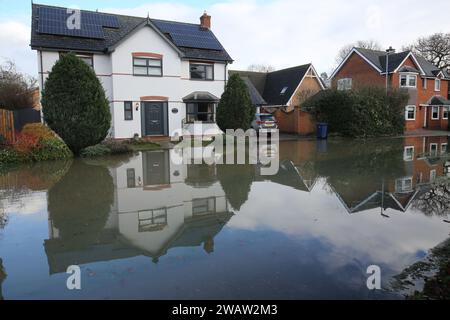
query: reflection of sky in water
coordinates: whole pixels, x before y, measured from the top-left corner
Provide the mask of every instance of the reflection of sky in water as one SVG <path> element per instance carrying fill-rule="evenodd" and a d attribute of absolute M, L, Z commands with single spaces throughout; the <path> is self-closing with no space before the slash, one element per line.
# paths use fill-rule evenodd
<path fill-rule="evenodd" d="M 0 202 L 0 207 L 9 217 L 8 225 L 0 232 L 0 254 L 8 277 L 1 286 L 5 298 L 33 299 L 44 298 L 70 299 L 85 298 L 119 298 L 180 299 L 211 298 L 269 298 L 396 298 L 386 293 L 368 291 L 366 287 L 366 268 L 374 263 L 382 268 L 383 284 L 406 267 L 421 259 L 434 247 L 448 237 L 449 229 L 442 216 L 427 216 L 410 205 L 406 212 L 389 208 L 383 212 L 375 205 L 350 214 L 344 203 L 350 197 L 349 203 L 380 190 L 379 179 L 375 173 L 372 187 L 369 182 L 361 193 L 346 181 L 362 181 L 355 175 L 346 180 L 334 172 L 329 175 L 340 183 L 341 197 L 325 178 L 313 179 L 316 161 L 294 159 L 296 169 L 282 162 L 284 170 L 276 177 L 260 177 L 253 168 L 214 168 L 175 166 L 167 162 L 171 154 L 153 154 L 141 155 L 108 165 L 110 170 L 90 164 L 76 164 L 50 192 L 34 192 L 5 196 Z M 78 261 L 82 265 L 83 291 L 69 292 L 65 286 L 67 275 L 63 272 L 67 266 Z M 94 179 L 106 175 L 113 181 L 112 194 L 101 194 L 113 202 L 107 216 L 96 217 L 96 210 L 102 210 L 104 205 L 93 190 L 109 188 Z M 309 182 L 294 188 L 299 182 L 294 170 L 308 176 Z M 76 210 L 89 210 L 93 207 L 95 211 L 82 214 Z M 138 210 L 147 210 L 142 221 Z M 210 212 L 198 218 L 194 212 Z M 64 220 L 65 211 L 75 216 Z M 62 198 L 72 188 L 75 193 Z M 337 156 L 334 151 L 329 152 L 328 157 Z M 158 216 L 156 220 L 149 219 L 153 214 Z M 143 182 L 147 189 L 139 185 L 137 181 Z M 235 215 L 223 215 L 228 210 Z M 87 228 L 97 223 L 99 228 Z M 167 211 L 167 218 L 159 216 Z M 400 170 L 399 177 L 406 174 Z"/>

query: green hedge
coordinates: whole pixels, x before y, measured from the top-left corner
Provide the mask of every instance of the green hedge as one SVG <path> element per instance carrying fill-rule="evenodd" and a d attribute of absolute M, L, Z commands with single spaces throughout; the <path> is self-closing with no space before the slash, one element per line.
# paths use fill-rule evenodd
<path fill-rule="evenodd" d="M 358 90 L 347 91 L 327 90 L 313 97 L 306 101 L 303 107 L 312 112 L 316 121 L 328 123 L 330 132 L 352 137 L 368 137 L 403 134 L 404 128 L 404 109 L 408 100 L 408 94 L 403 91 L 390 90 L 387 96 L 385 89 L 377 87 L 369 87 Z"/>

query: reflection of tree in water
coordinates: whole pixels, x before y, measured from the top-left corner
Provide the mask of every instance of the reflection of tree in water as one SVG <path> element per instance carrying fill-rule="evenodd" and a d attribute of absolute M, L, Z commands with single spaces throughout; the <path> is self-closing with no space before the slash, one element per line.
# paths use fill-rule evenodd
<path fill-rule="evenodd" d="M 450 179 L 446 179 L 433 185 L 429 190 L 422 194 L 419 198 L 415 200 L 412 206 L 415 209 L 419 210 L 429 217 L 434 215 L 441 216 L 445 216 L 450 214 Z"/>
<path fill-rule="evenodd" d="M 226 195 L 227 199 L 231 205 L 235 210 L 240 210 L 243 204 L 248 200 L 248 196 L 250 192 L 251 186 L 254 179 L 255 171 L 255 167 L 252 165 L 217 165 L 217 172 L 220 183 Z"/>
<path fill-rule="evenodd" d="M 405 269 L 399 274 L 395 276 L 391 284 L 392 289 L 403 294 L 409 299 L 450 300 L 450 238 L 445 241 L 431 250 L 430 254 L 425 259 L 414 264 Z M 424 283 L 420 291 L 414 286 L 420 283 Z"/>
<path fill-rule="evenodd" d="M 89 165 L 81 161 L 75 161 L 66 176 L 49 191 L 48 198 L 48 209 L 50 218 L 53 222 L 53 226 L 59 230 L 59 237 L 70 246 L 82 246 L 96 241 L 108 218 L 114 199 L 114 186 L 112 178 L 107 168 L 100 166 Z"/>
<path fill-rule="evenodd" d="M 72 159 L 61 161 L 47 161 L 31 164 L 27 164 L 6 168 L 0 169 L 0 199 L 3 199 L 0 202 L 0 229 L 4 228 L 8 221 L 7 209 L 9 203 L 23 203 L 23 198 L 25 197 L 34 191 L 47 191 L 63 177 L 71 166 Z"/>
<path fill-rule="evenodd" d="M 3 300 L 2 288 L 2 284 L 4 280 L 5 280 L 7 276 L 6 272 L 4 268 L 2 259 L 0 257 L 0 300 Z"/>

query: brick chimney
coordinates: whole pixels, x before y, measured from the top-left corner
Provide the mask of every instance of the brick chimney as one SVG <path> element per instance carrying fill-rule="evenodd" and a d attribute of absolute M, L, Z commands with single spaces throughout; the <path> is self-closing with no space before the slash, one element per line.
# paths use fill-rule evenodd
<path fill-rule="evenodd" d="M 206 10 L 203 15 L 200 17 L 200 21 L 201 27 L 208 29 L 212 28 L 211 27 L 211 16 L 207 14 Z"/>

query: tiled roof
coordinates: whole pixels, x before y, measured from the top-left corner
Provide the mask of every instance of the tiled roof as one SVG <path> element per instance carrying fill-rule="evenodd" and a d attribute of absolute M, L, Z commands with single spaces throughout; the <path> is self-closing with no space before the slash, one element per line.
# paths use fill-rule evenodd
<path fill-rule="evenodd" d="M 173 45 L 178 48 L 184 58 L 197 59 L 203 59 L 217 61 L 232 62 L 232 59 L 214 35 L 211 30 L 204 28 L 199 25 L 170 21 L 111 14 L 110 15 L 118 18 L 120 26 L 118 29 L 110 28 L 104 28 L 103 31 L 105 36 L 104 39 L 95 39 L 66 36 L 38 33 L 39 15 L 39 9 L 47 7 L 51 8 L 53 7 L 37 4 L 32 4 L 32 13 L 31 48 L 42 48 L 58 50 L 72 50 L 77 51 L 100 52 L 106 53 L 112 50 L 118 43 L 124 39 L 134 31 L 141 27 L 148 25 L 157 28 L 160 33 Z M 202 35 L 209 40 L 212 38 L 215 46 L 220 50 L 214 50 L 191 47 L 177 46 L 170 36 L 161 26 L 178 28 L 181 26 L 187 26 L 192 29 L 192 27 L 198 27 L 195 37 L 199 37 L 199 42 L 203 42 Z"/>
<path fill-rule="evenodd" d="M 386 72 L 386 52 L 367 49 L 361 48 L 355 48 L 356 50 L 374 65 L 382 72 Z M 419 65 L 418 67 L 423 70 L 425 76 L 430 77 L 435 77 L 441 70 L 425 59 L 422 56 L 412 53 L 414 57 Z M 403 51 L 405 52 L 394 53 L 389 55 L 389 63 L 388 70 L 390 73 L 395 71 L 407 57 L 412 51 Z M 446 71 L 443 75 L 447 78 L 450 78 Z"/>
<path fill-rule="evenodd" d="M 246 83 L 254 105 L 259 105 L 284 106 L 288 103 L 301 81 L 312 64 L 303 65 L 268 73 L 264 72 L 240 71 L 230 71 L 230 75 L 237 73 Z"/>
<path fill-rule="evenodd" d="M 286 105 L 292 96 L 311 65 L 312 64 L 308 64 L 291 68 L 268 73 L 264 90 L 263 97 L 269 105 Z M 284 94 L 281 94 L 284 88 L 286 89 Z"/>

